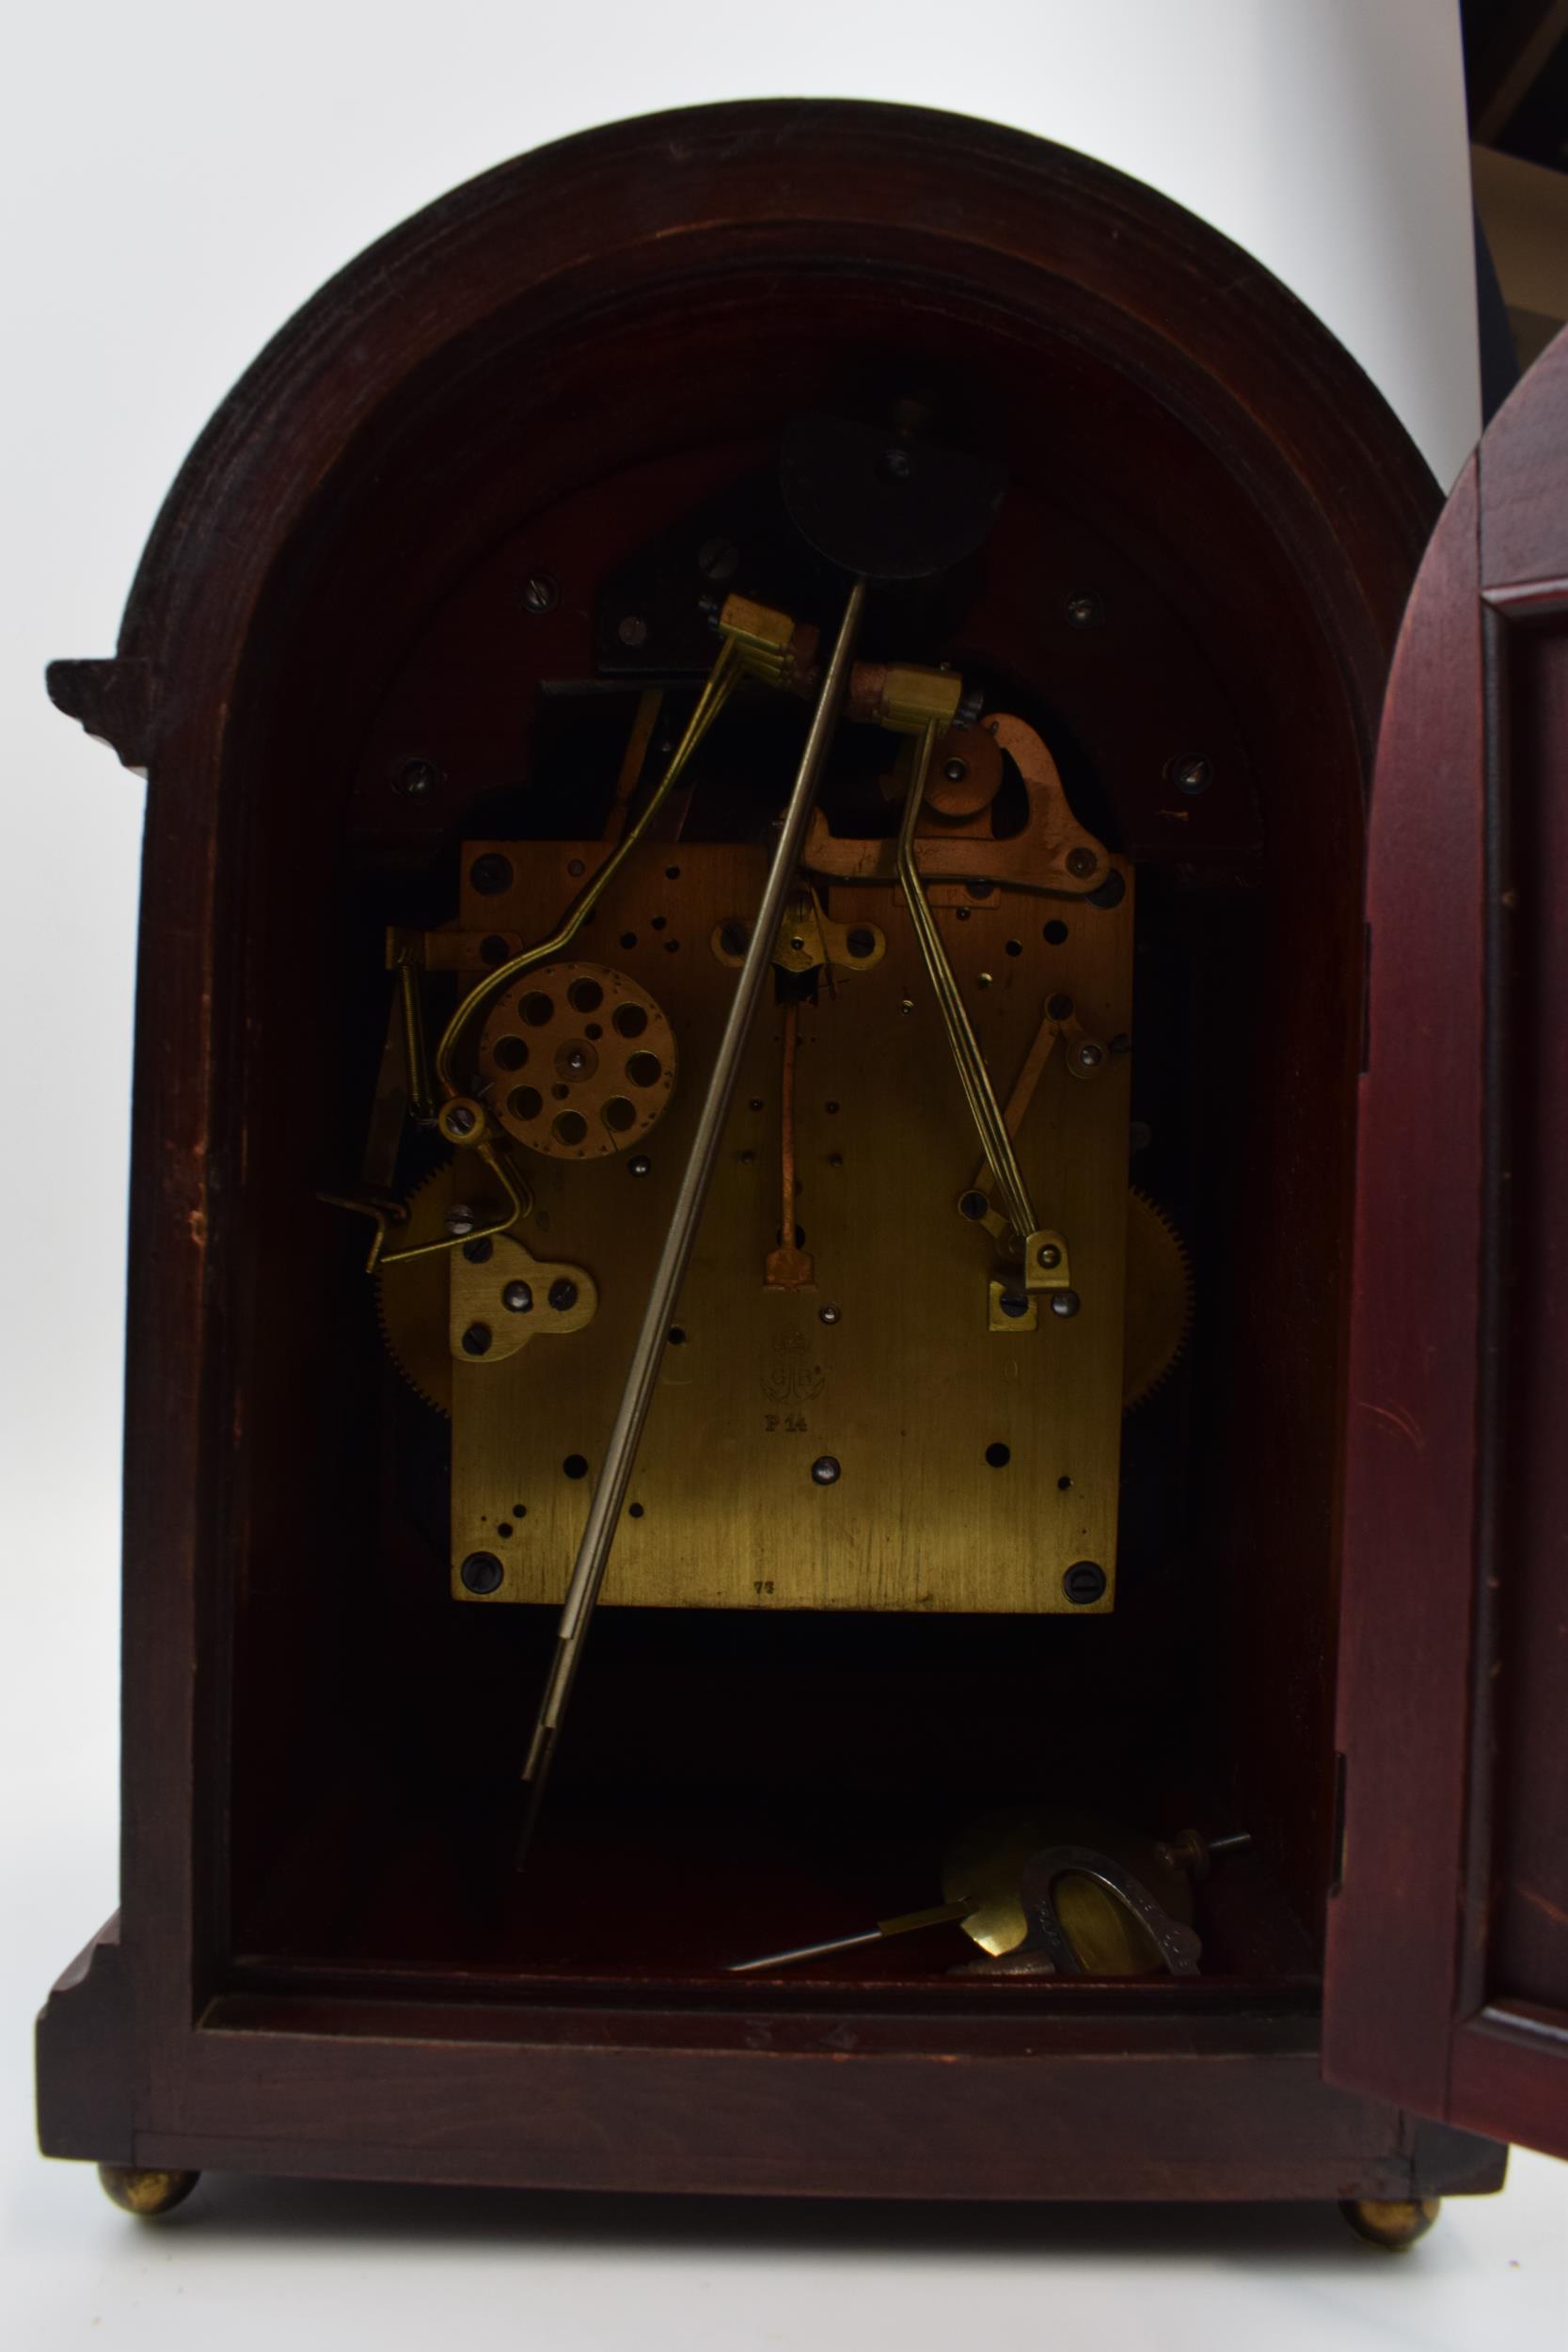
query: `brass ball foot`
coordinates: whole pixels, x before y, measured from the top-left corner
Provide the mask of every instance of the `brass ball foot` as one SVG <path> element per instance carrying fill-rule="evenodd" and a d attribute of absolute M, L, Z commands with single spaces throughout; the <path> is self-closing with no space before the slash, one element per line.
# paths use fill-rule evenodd
<path fill-rule="evenodd" d="M 1354 2233 L 1367 2242 L 1395 2252 L 1410 2249 L 1433 2228 L 1440 2211 L 1441 2201 L 1435 2198 L 1418 2201 L 1347 2200 L 1340 2202 L 1339 2211 Z"/>
<path fill-rule="evenodd" d="M 109 2200 L 123 2210 L 140 2217 L 150 2218 L 167 2215 L 185 2201 L 200 2177 L 198 2171 L 149 2169 L 101 2164 L 97 2169 L 101 2184 Z"/>

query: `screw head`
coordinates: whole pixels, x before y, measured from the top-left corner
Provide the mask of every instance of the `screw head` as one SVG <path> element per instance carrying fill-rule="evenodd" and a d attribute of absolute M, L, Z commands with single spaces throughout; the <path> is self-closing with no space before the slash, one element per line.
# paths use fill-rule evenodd
<path fill-rule="evenodd" d="M 957 784 L 964 782 L 968 775 L 968 763 L 962 759 L 954 757 L 946 762 L 943 769 L 943 775 L 947 781 Z"/>
<path fill-rule="evenodd" d="M 458 1237 L 471 1232 L 476 1220 L 473 1211 L 466 1205 L 455 1204 L 447 1211 L 444 1222 L 447 1232 L 453 1237 Z"/>
<path fill-rule="evenodd" d="M 461 1344 L 466 1353 L 474 1357 L 480 1357 L 488 1352 L 492 1343 L 492 1335 L 488 1327 L 480 1322 L 467 1327 L 462 1334 Z"/>
<path fill-rule="evenodd" d="M 1037 1251 L 1037 1263 L 1040 1267 L 1049 1270 L 1057 1266 L 1061 1261 L 1061 1250 L 1056 1245 L 1048 1243 L 1040 1246 Z"/>
<path fill-rule="evenodd" d="M 1063 1588 L 1068 1598 L 1076 1605 L 1089 1604 L 1101 1599 L 1106 1589 L 1107 1580 L 1103 1570 L 1096 1562 L 1081 1561 L 1071 1565 L 1064 1573 Z"/>
<path fill-rule="evenodd" d="M 639 649 L 646 643 L 648 635 L 648 624 L 640 615 L 627 614 L 618 623 L 617 635 L 619 642 L 629 649 Z"/>
<path fill-rule="evenodd" d="M 1020 1319 L 1027 1314 L 1029 1302 L 1025 1292 L 1009 1287 L 999 1295 L 998 1304 L 1003 1314 L 1012 1319 Z"/>
<path fill-rule="evenodd" d="M 990 880 L 982 878 L 965 882 L 965 888 L 969 897 L 977 900 L 985 900 L 994 895 L 996 885 Z"/>
<path fill-rule="evenodd" d="M 531 1285 L 524 1280 L 515 1279 L 505 1285 L 501 1294 L 503 1305 L 508 1311 L 518 1313 L 531 1311 L 534 1303 Z"/>
<path fill-rule="evenodd" d="M 651 1171 L 651 1161 L 646 1155 L 638 1154 L 631 1157 L 626 1164 L 628 1174 L 634 1178 L 646 1177 Z"/>
<path fill-rule="evenodd" d="M 961 1215 L 972 1221 L 980 1221 L 988 1213 L 990 1205 L 988 1197 L 978 1190 L 969 1190 L 961 1196 L 958 1205 Z"/>
<path fill-rule="evenodd" d="M 470 1134 L 477 1124 L 477 1115 L 471 1107 L 460 1103 L 448 1107 L 445 1117 L 445 1124 L 452 1135 L 463 1136 Z"/>
<path fill-rule="evenodd" d="M 522 598 L 526 610 L 531 614 L 542 615 L 553 611 L 559 602 L 560 593 L 558 584 L 552 577 L 540 573 L 529 576 L 523 586 Z"/>
<path fill-rule="evenodd" d="M 892 484 L 902 484 L 908 481 L 912 470 L 912 462 L 909 450 L 896 444 L 886 448 L 878 462 L 878 471 L 883 480 Z"/>
<path fill-rule="evenodd" d="M 1167 779 L 1183 794 L 1195 797 L 1206 791 L 1213 782 L 1213 765 L 1205 755 L 1188 755 L 1168 761 L 1165 772 Z"/>
<path fill-rule="evenodd" d="M 715 584 L 722 584 L 734 577 L 740 561 L 739 548 L 732 541 L 720 536 L 705 541 L 698 551 L 697 567 L 704 579 Z"/>
<path fill-rule="evenodd" d="M 1076 878 L 1085 878 L 1097 870 L 1099 861 L 1094 851 L 1085 847 L 1078 847 L 1069 851 L 1066 862 L 1069 872 Z"/>
<path fill-rule="evenodd" d="M 837 1458 L 830 1455 L 822 1455 L 812 1464 L 811 1476 L 814 1482 L 820 1486 L 831 1486 L 840 1480 L 841 1467 Z"/>
<path fill-rule="evenodd" d="M 1075 1052 L 1075 1057 L 1080 1067 L 1085 1069 L 1095 1069 L 1101 1065 L 1104 1057 L 1102 1048 L 1096 1042 L 1085 1041 L 1079 1044 Z"/>
<path fill-rule="evenodd" d="M 480 1237 L 465 1243 L 462 1253 L 466 1261 L 472 1263 L 482 1263 L 487 1262 L 493 1254 L 493 1243 L 488 1237 Z"/>
<path fill-rule="evenodd" d="M 831 1326 L 837 1325 L 841 1319 L 841 1311 L 836 1305 L 829 1304 L 823 1306 L 819 1311 L 819 1321 L 825 1325 Z"/>
<path fill-rule="evenodd" d="M 1066 615 L 1070 625 L 1076 628 L 1088 628 L 1097 624 L 1104 617 L 1104 607 L 1101 598 L 1092 592 L 1080 592 L 1069 597 L 1066 606 Z"/>
<path fill-rule="evenodd" d="M 498 851 L 483 852 L 474 860 L 469 869 L 469 882 L 474 890 L 482 895 L 498 895 L 509 889 L 514 880 L 514 869 L 510 859 Z"/>
<path fill-rule="evenodd" d="M 561 1278 L 551 1283 L 547 1295 L 549 1306 L 558 1312 L 566 1312 L 577 1304 L 578 1293 L 577 1284 L 566 1278 Z"/>
<path fill-rule="evenodd" d="M 1074 1317 L 1080 1311 L 1081 1300 L 1076 1291 L 1069 1288 L 1054 1292 L 1051 1297 L 1051 1309 L 1053 1313 L 1065 1319 Z"/>
<path fill-rule="evenodd" d="M 413 798 L 426 797 L 436 789 L 440 781 L 440 771 L 435 762 L 427 758 L 416 757 L 404 762 L 394 779 L 394 787 L 405 796 Z"/>
<path fill-rule="evenodd" d="M 567 1052 L 564 1057 L 567 1068 L 577 1074 L 588 1069 L 589 1057 L 585 1048 L 574 1047 Z"/>
<path fill-rule="evenodd" d="M 466 1589 L 478 1595 L 488 1595 L 498 1590 L 503 1581 L 504 1572 L 501 1562 L 495 1554 L 482 1551 L 468 1554 L 460 1565 L 459 1577 Z"/>

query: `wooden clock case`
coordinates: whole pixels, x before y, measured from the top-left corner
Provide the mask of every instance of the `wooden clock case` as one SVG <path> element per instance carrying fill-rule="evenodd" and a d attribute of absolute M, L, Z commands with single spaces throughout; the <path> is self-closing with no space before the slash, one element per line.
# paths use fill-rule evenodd
<path fill-rule="evenodd" d="M 352 264 L 282 331 L 212 421 L 158 519 L 111 660 L 55 664 L 54 699 L 149 776 L 134 1133 L 126 1495 L 122 1908 L 55 1988 L 39 2026 L 42 2146 L 145 2177 L 203 2169 L 569 2187 L 1002 2199 L 1324 2198 L 1402 2205 L 1498 2185 L 1509 2136 L 1563 2144 L 1565 1783 L 1545 1736 L 1568 1699 L 1560 1615 L 1563 1249 L 1547 1213 L 1568 1155 L 1568 1071 L 1545 1009 L 1565 976 L 1545 910 L 1568 838 L 1539 782 L 1561 753 L 1568 360 L 1546 358 L 1485 443 L 1426 553 L 1372 769 L 1389 660 L 1441 502 L 1401 427 L 1341 348 L 1252 260 L 1143 186 L 1044 143 L 960 119 L 819 102 L 726 106 L 624 124 L 517 161 L 451 195 Z M 506 1784 L 548 1634 L 533 1612 L 454 1608 L 397 1489 L 409 1410 L 379 1367 L 354 1240 L 316 1200 L 363 1115 L 354 1062 L 387 893 L 513 784 L 535 682 L 594 673 L 593 586 L 768 445 L 789 412 L 836 398 L 891 349 L 1006 455 L 1019 514 L 971 627 L 1041 691 L 1181 948 L 1187 1214 L 1203 1300 L 1189 1379 L 1171 1410 L 1190 1475 L 1179 1527 L 1124 1575 L 1116 1615 L 991 1636 L 970 1622 L 800 1627 L 751 1617 L 684 1646 L 652 1611 L 598 1629 L 540 1895 L 494 1892 Z M 914 1899 L 915 1823 L 1070 1772 L 1075 1794 L 1157 1824 L 1245 1817 L 1255 1851 L 1204 1892 L 1202 1978 L 984 1983 L 894 1947 L 761 1986 L 724 1975 L 722 1955 Z M 1173 814 L 1165 763 L 1199 749 L 1217 786 Z M 523 611 L 533 573 L 564 584 L 552 612 Z M 397 789 L 422 760 L 437 793 Z"/>

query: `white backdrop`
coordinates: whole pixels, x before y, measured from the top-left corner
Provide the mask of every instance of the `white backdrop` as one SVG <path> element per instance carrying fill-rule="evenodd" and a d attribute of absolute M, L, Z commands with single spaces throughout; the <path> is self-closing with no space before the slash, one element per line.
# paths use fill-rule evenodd
<path fill-rule="evenodd" d="M 9 2182 L 0 2308 L 19 2312 L 25 2351 L 69 2344 L 338 2344 L 372 2323 L 388 2346 L 461 2329 L 467 2352 L 527 2332 L 532 2346 L 926 2344 L 1097 2320 L 1115 2278 L 1115 2340 L 1180 2345 L 1269 2331 L 1282 2352 L 1362 2318 L 1413 2344 L 1541 2344 L 1562 2290 L 1543 2251 L 1565 2176 L 1536 2161 L 1500 2203 L 1456 2207 L 1413 2265 L 1378 2264 L 1318 2214 L 956 2218 L 940 2225 L 796 2212 L 752 2217 L 220 2183 L 180 2228 L 140 2233 L 103 2205 L 87 2176 L 31 2157 L 28 2017 L 50 1978 L 114 1904 L 118 1494 L 129 1042 L 141 786 L 45 705 L 45 660 L 110 653 L 135 558 L 173 471 L 218 399 L 286 314 L 372 238 L 458 182 L 539 141 L 635 112 L 729 97 L 824 94 L 903 100 L 990 117 L 1065 141 L 1156 184 L 1252 249 L 1328 321 L 1392 400 L 1446 485 L 1478 429 L 1467 167 L 1456 18 L 1449 0 L 795 0 L 774 11 L 689 1 L 276 0 L 54 0 L 8 31 L 6 362 L 0 375 L 6 907 L 0 936 L 12 1145 L 0 1174 L 0 1508 L 4 1524 L 0 1780 L 6 1913 L 0 2126 Z"/>

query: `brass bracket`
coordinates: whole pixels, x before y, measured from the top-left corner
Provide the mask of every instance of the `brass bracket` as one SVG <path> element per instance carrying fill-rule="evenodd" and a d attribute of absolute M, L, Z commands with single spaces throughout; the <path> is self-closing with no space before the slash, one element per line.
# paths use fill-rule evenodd
<path fill-rule="evenodd" d="M 1037 1328 L 1038 1318 L 1036 1299 L 1025 1290 L 1020 1288 L 1017 1282 L 993 1276 L 990 1280 L 988 1294 L 988 1327 L 991 1332 L 1003 1334 L 1032 1331 Z"/>
<path fill-rule="evenodd" d="M 818 633 L 813 627 L 798 625 L 790 615 L 736 594 L 727 596 L 718 617 L 719 634 L 733 647 L 746 672 L 772 686 L 788 687 L 809 672 L 816 651 Z"/>
<path fill-rule="evenodd" d="M 816 890 L 802 889 L 795 894 L 780 926 L 773 959 L 774 968 L 796 975 L 831 966 L 852 972 L 867 971 L 882 961 L 886 951 L 886 932 L 871 922 L 839 923 L 827 914 Z M 714 926 L 709 942 L 715 958 L 729 968 L 739 969 L 745 959 L 745 945 L 731 920 Z M 852 946 L 850 942 L 869 940 L 869 946 Z"/>
<path fill-rule="evenodd" d="M 877 723 L 894 732 L 920 736 L 928 726 L 940 733 L 955 723 L 963 696 L 963 679 L 954 672 L 912 665 L 857 665 L 847 714 L 852 719 Z"/>
<path fill-rule="evenodd" d="M 509 1234 L 483 1237 L 483 1257 L 469 1257 L 473 1241 L 450 1256 L 449 1345 L 454 1360 L 484 1365 L 515 1356 L 535 1336 L 570 1334 L 585 1327 L 597 1312 L 598 1294 L 593 1276 L 578 1264 L 539 1260 Z"/>

